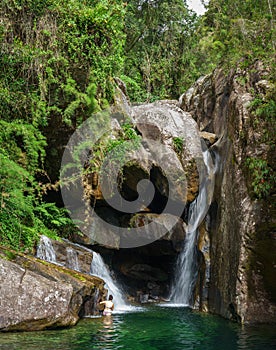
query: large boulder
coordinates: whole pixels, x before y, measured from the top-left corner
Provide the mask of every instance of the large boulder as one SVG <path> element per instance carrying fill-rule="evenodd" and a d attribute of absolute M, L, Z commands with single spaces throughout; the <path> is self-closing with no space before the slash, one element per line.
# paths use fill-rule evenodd
<path fill-rule="evenodd" d="M 182 250 L 185 237 L 185 224 L 189 205 L 197 196 L 201 182 L 206 172 L 202 150 L 202 138 L 208 139 L 210 144 L 215 142 L 216 135 L 206 133 L 201 137 L 196 123 L 190 114 L 180 109 L 177 101 L 162 101 L 134 106 L 129 106 L 124 87 L 116 100 L 116 104 L 111 114 L 111 130 L 91 150 L 83 182 L 86 209 L 76 218 L 85 224 L 82 230 L 83 234 L 72 237 L 75 242 L 91 246 L 97 251 L 101 252 L 123 282 L 129 286 L 129 293 L 135 296 L 135 290 L 148 290 L 147 279 L 151 280 L 150 273 L 142 272 L 141 268 L 151 272 L 160 269 L 168 278 L 154 281 L 163 296 L 168 295 L 168 290 L 177 254 Z M 106 144 L 117 160 L 103 170 L 99 168 L 109 156 Z M 101 177 L 103 173 L 108 173 L 106 187 L 113 189 L 104 197 L 105 189 Z M 137 141 L 139 146 L 123 148 L 124 144 L 130 144 Z M 121 172 L 115 166 L 122 163 Z M 120 152 L 120 146 L 128 152 Z M 135 210 L 131 210 L 136 202 Z M 105 157 L 99 158 L 99 154 Z"/>
<path fill-rule="evenodd" d="M 0 331 L 25 331 L 42 330 L 48 328 L 62 327 L 75 325 L 82 316 L 94 314 L 99 298 L 104 298 L 106 294 L 104 287 L 104 281 L 99 278 L 85 274 L 80 273 L 51 263 L 5 249 L 6 248 L 0 247 L 0 308 L 1 312 L 0 321 Z"/>
<path fill-rule="evenodd" d="M 177 201 L 192 202 L 195 198 L 198 192 L 199 186 L 199 175 L 202 171 L 203 164 L 201 143 L 198 128 L 195 122 L 189 113 L 183 112 L 174 101 L 168 101 L 164 100 L 148 104 L 132 107 L 132 115 L 137 129 L 141 133 L 146 146 L 154 155 L 159 155 L 154 158 L 153 164 L 159 171 L 155 172 L 155 176 L 154 180 L 157 188 L 164 196 L 169 197 L 166 181 L 169 177 L 174 183 L 172 198 Z"/>
<path fill-rule="evenodd" d="M 136 242 L 130 242 L 132 238 L 124 228 L 133 228 L 132 219 L 137 213 L 150 212 L 157 216 L 163 213 L 186 219 L 187 206 L 196 198 L 205 169 L 201 145 L 201 140 L 197 126 L 190 114 L 182 111 L 177 105 L 177 101 L 159 101 L 154 103 L 130 107 L 131 124 L 126 131 L 133 136 L 136 132 L 135 140 L 139 143 L 133 148 L 126 148 L 128 154 L 120 171 L 116 168 L 112 169 L 114 162 L 99 173 L 95 172 L 95 167 L 87 168 L 83 183 L 87 206 L 93 207 L 87 219 L 83 210 L 83 216 L 77 218 L 83 222 L 87 222 L 81 237 L 75 236 L 74 240 L 82 244 L 91 245 L 98 243 L 106 247 L 116 249 L 134 246 Z M 114 115 L 110 116 L 114 119 L 111 133 L 107 137 L 107 142 L 112 141 L 112 152 L 119 152 L 119 148 L 124 144 L 131 143 L 133 139 L 127 139 Z M 152 235 L 147 236 L 147 232 L 143 232 L 137 246 L 150 243 L 155 239 Z M 100 175 L 109 170 L 107 182 L 99 181 Z M 168 233 L 170 228 L 155 236 L 156 240 Z M 95 159 L 97 147 L 91 150 L 91 160 Z M 113 188 L 104 196 L 108 187 Z M 115 164 L 120 163 L 124 159 L 118 159 Z M 110 157 L 107 152 L 106 158 Z M 100 161 L 105 162 L 104 158 Z"/>

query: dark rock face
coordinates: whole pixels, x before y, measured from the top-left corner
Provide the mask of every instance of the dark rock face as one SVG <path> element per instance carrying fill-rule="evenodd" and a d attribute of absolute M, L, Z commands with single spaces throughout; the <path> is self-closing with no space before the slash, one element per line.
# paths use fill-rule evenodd
<path fill-rule="evenodd" d="M 145 264 L 135 264 L 130 267 L 131 268 L 125 269 L 124 274 L 128 277 L 129 277 L 140 280 L 149 281 L 159 281 L 163 282 L 168 280 L 168 278 L 167 274 L 162 271 L 161 269 Z"/>
<path fill-rule="evenodd" d="M 174 255 L 182 251 L 183 247 L 183 242 L 185 239 L 185 224 L 182 219 L 178 218 L 176 226 L 175 224 L 171 229 L 171 219 L 176 220 L 169 214 L 161 214 L 161 215 L 150 213 L 145 213 L 141 214 L 136 214 L 131 220 L 131 226 L 134 227 L 145 226 L 152 222 L 154 223 L 153 230 L 155 231 L 157 239 L 160 237 L 159 231 L 160 227 L 166 228 L 161 230 L 168 232 L 158 240 L 161 242 L 165 242 L 164 247 L 166 247 L 166 252 L 164 249 L 162 252 L 153 250 L 150 254 L 156 255 Z"/>
<path fill-rule="evenodd" d="M 0 331 L 25 331 L 42 330 L 48 328 L 62 327 L 75 325 L 81 316 L 95 314 L 98 298 L 105 297 L 104 281 L 99 278 L 80 273 L 31 257 L 9 251 L 0 247 L 0 308 L 1 312 L 0 323 Z"/>
<path fill-rule="evenodd" d="M 153 295 L 164 298 L 168 298 L 169 289 L 173 276 L 173 272 L 177 255 L 183 248 L 183 244 L 186 235 L 185 228 L 186 226 L 182 219 L 179 218 L 176 225 L 172 229 L 168 228 L 167 233 L 163 236 L 150 244 L 135 248 L 112 250 L 106 248 L 98 245 L 93 246 L 93 250 L 100 252 L 106 262 L 113 270 L 117 278 L 124 287 L 124 289 L 129 296 L 138 302 L 141 302 L 140 296 L 144 294 Z M 164 230 L 166 225 L 170 226 L 170 219 L 176 220 L 169 214 L 164 214 L 160 215 L 151 213 L 140 213 L 133 217 L 131 222 L 133 227 L 141 225 L 148 225 L 153 219 L 158 220 L 154 227 L 155 232 L 158 238 L 159 230 Z"/>
<path fill-rule="evenodd" d="M 207 230 L 210 241 L 210 275 L 208 295 L 208 301 L 205 295 L 205 304 L 210 311 L 244 323 L 265 322 L 276 322 L 275 250 L 276 246 L 275 225 L 275 195 L 272 191 L 265 200 L 256 199 L 252 194 L 249 174 L 245 164 L 248 157 L 260 157 L 266 160 L 271 164 L 275 164 L 275 153 L 271 152 L 271 145 L 263 141 L 263 122 L 253 123 L 254 116 L 250 111 L 250 103 L 258 93 L 265 94 L 269 88 L 269 83 L 266 79 L 268 72 L 261 62 L 257 61 L 254 66 L 245 71 L 238 69 L 226 75 L 219 69 L 212 74 L 201 79 L 181 97 L 180 102 L 182 109 L 191 113 L 202 131 L 217 134 L 218 140 L 211 148 L 219 160 L 217 170 L 215 190 L 213 202 L 209 211 Z"/>
<path fill-rule="evenodd" d="M 115 251 L 111 254 L 110 251 L 104 251 L 100 248 L 102 255 L 106 257 L 106 261 L 110 264 L 118 279 L 124 287 L 125 292 L 135 301 L 140 302 L 140 296 L 146 294 L 150 296 L 154 294 L 158 299 L 163 298 L 168 298 L 170 290 L 171 281 L 173 277 L 173 274 L 177 253 L 172 254 L 172 249 L 168 249 L 168 242 L 158 240 L 148 245 L 136 248 L 122 249 Z"/>

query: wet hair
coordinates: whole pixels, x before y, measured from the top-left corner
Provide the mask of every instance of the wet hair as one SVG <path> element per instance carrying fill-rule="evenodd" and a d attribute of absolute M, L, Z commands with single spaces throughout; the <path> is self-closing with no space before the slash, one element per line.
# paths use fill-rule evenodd
<path fill-rule="evenodd" d="M 113 300 L 113 296 L 111 295 L 109 295 L 109 300 Z"/>

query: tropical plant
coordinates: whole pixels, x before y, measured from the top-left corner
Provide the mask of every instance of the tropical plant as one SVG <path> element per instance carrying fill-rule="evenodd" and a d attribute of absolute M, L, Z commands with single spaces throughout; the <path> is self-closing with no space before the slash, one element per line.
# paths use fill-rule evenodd
<path fill-rule="evenodd" d="M 266 160 L 260 158 L 248 157 L 246 160 L 246 165 L 249 170 L 249 176 L 252 180 L 251 179 L 251 184 L 253 191 L 255 197 L 259 198 L 264 198 L 274 191 L 275 191 L 276 177 L 271 166 L 270 166 Z"/>
<path fill-rule="evenodd" d="M 125 4 L 120 1 L 101 0 L 97 1 L 65 0 L 3 0 L 0 4 L 0 184 L 0 243 L 9 245 L 16 249 L 30 248 L 40 233 L 51 235 L 61 234 L 64 229 L 73 229 L 73 225 L 64 209 L 60 209 L 53 203 L 45 203 L 45 190 L 53 187 L 46 183 L 48 177 L 47 173 L 54 165 L 53 159 L 46 162 L 49 168 L 45 168 L 45 158 L 57 153 L 51 142 L 47 142 L 49 126 L 70 132 L 85 119 L 112 102 L 114 93 L 113 77 L 118 75 L 123 63 L 123 49 L 125 33 L 123 33 Z"/>
<path fill-rule="evenodd" d="M 126 23 L 125 27 L 126 35 L 126 42 L 125 53 L 126 57 L 124 74 L 123 78 L 126 81 L 131 98 L 137 101 L 146 100 L 152 101 L 158 99 L 178 97 L 185 87 L 198 76 L 198 71 L 192 68 L 194 62 L 193 51 L 193 47 L 196 43 L 193 36 L 195 30 L 196 20 L 196 15 L 187 9 L 186 1 L 181 0 L 173 1 L 162 1 L 158 0 L 150 1 L 145 1 L 131 0 L 128 4 L 126 16 Z M 189 75 L 186 71 L 189 66 Z"/>

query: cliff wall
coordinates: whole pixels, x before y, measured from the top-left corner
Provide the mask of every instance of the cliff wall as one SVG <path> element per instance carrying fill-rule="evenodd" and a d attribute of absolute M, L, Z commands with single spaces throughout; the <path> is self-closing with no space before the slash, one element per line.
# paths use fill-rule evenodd
<path fill-rule="evenodd" d="M 208 296 L 205 301 L 210 312 L 217 313 L 225 317 L 247 323 L 276 321 L 276 305 L 275 254 L 276 250 L 275 217 L 275 139 L 275 116 L 263 113 L 260 107 L 270 103 L 274 88 L 269 78 L 271 72 L 261 62 L 257 61 L 254 65 L 246 69 L 238 69 L 225 73 L 220 69 L 215 70 L 213 74 L 203 77 L 180 98 L 180 105 L 183 110 L 190 113 L 197 122 L 201 131 L 217 134 L 218 140 L 211 148 L 218 161 L 214 196 L 207 219 L 207 234 L 210 245 L 210 274 L 207 289 Z M 259 105 L 257 112 L 253 105 Z"/>

